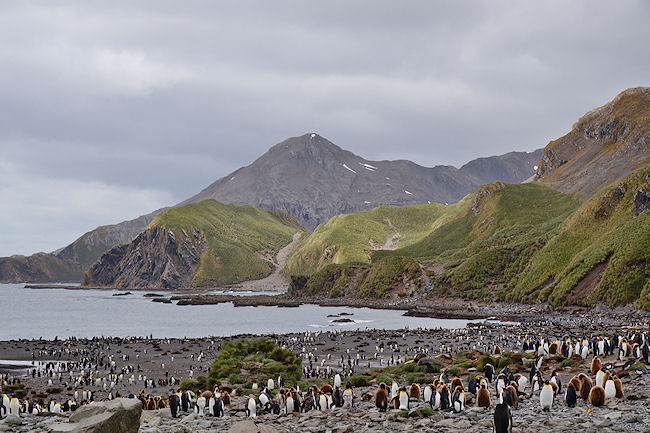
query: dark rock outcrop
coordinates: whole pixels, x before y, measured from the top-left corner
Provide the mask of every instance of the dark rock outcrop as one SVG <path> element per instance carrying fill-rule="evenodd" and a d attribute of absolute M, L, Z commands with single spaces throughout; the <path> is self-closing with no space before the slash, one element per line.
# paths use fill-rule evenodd
<path fill-rule="evenodd" d="M 579 120 L 568 134 L 550 143 L 544 148 L 542 160 L 536 172 L 536 178 L 549 184 L 553 188 L 563 192 L 581 194 L 585 200 L 589 198 L 602 188 L 643 165 L 648 163 L 650 154 L 650 88 L 640 87 L 625 90 L 612 101 L 605 105 L 589 112 Z"/>
<path fill-rule="evenodd" d="M 83 272 L 80 265 L 74 261 L 60 258 L 50 254 L 38 253 L 30 256 L 13 256 L 0 258 L 0 282 L 5 283 L 40 282 L 79 282 L 83 277 Z"/>
<path fill-rule="evenodd" d="M 650 187 L 639 187 L 635 192 L 634 198 L 635 214 L 637 216 L 642 212 L 646 210 L 650 209 Z"/>
<path fill-rule="evenodd" d="M 89 286 L 105 286 L 125 288 L 136 287 L 152 287 L 168 289 L 183 287 L 189 287 L 193 276 L 200 262 L 201 256 L 207 244 L 203 235 L 197 231 L 190 236 L 182 230 L 176 232 L 160 227 L 153 227 L 146 230 L 139 235 L 130 243 L 117 246 L 104 253 L 88 270 L 83 284 Z"/>

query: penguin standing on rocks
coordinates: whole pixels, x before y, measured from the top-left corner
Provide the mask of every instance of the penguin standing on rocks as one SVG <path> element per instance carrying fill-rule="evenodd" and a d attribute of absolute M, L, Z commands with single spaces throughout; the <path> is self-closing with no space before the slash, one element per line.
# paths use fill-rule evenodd
<path fill-rule="evenodd" d="M 589 393 L 589 401 L 592 406 L 597 407 L 603 406 L 606 398 L 605 391 L 601 386 L 596 385 L 592 387 Z"/>
<path fill-rule="evenodd" d="M 494 416 L 494 429 L 495 433 L 512 433 L 512 417 L 510 409 L 508 405 L 503 403 L 497 405 L 495 409 Z"/>
<path fill-rule="evenodd" d="M 338 373 L 336 373 L 334 377 L 334 382 L 333 380 L 334 388 L 335 388 L 339 387 L 340 389 L 342 383 L 340 374 Z"/>
<path fill-rule="evenodd" d="M 401 389 L 399 392 L 399 410 L 409 410 L 410 406 L 409 399 L 409 397 L 405 389 Z"/>
<path fill-rule="evenodd" d="M 388 407 L 388 392 L 384 383 L 381 383 L 378 389 L 375 394 L 374 402 L 376 407 L 378 408 L 379 412 L 385 412 Z"/>
<path fill-rule="evenodd" d="M 566 389 L 565 400 L 568 407 L 572 408 L 576 406 L 577 396 L 576 390 L 573 384 L 573 382 L 571 382 L 567 385 Z"/>
<path fill-rule="evenodd" d="M 548 411 L 551 409 L 553 402 L 554 395 L 554 391 L 549 381 L 546 381 L 540 393 L 540 405 L 543 410 Z"/>
<path fill-rule="evenodd" d="M 0 419 L 2 419 L 8 415 L 8 408 L 9 400 L 8 398 L 4 393 L 0 399 Z"/>
<path fill-rule="evenodd" d="M 583 400 L 587 400 L 589 398 L 589 394 L 592 387 L 593 387 L 593 383 L 591 379 L 586 375 L 582 373 L 578 376 L 580 380 L 580 396 Z"/>
<path fill-rule="evenodd" d="M 20 415 L 20 404 L 19 400 L 15 397 L 14 397 L 10 400 L 9 407 L 9 414 L 15 415 L 18 416 Z"/>
<path fill-rule="evenodd" d="M 204 395 L 200 395 L 197 399 L 196 404 L 196 409 L 199 416 L 204 416 L 205 414 L 206 401 L 205 397 L 202 396 Z"/>
<path fill-rule="evenodd" d="M 188 412 L 189 410 L 190 402 L 190 398 L 189 394 L 186 390 L 182 392 L 181 397 L 181 408 L 183 412 Z"/>
<path fill-rule="evenodd" d="M 173 394 L 169 399 L 169 404 L 171 412 L 172 418 L 177 418 L 178 416 L 178 411 L 180 407 L 181 403 L 181 399 L 178 394 Z"/>
<path fill-rule="evenodd" d="M 219 397 L 216 397 L 214 403 L 212 410 L 212 415 L 216 417 L 222 417 L 225 415 L 224 406 L 223 400 Z"/>
<path fill-rule="evenodd" d="M 456 387 L 456 388 L 453 395 L 453 409 L 455 413 L 459 413 L 465 410 L 465 403 L 466 403 L 464 391 L 463 391 L 462 387 Z"/>
<path fill-rule="evenodd" d="M 343 408 L 348 409 L 352 409 L 353 405 L 354 394 L 351 388 L 350 384 L 347 384 L 345 389 L 343 393 Z"/>
<path fill-rule="evenodd" d="M 494 375 L 494 367 L 492 364 L 488 363 L 486 363 L 484 369 L 485 377 L 487 378 L 490 383 L 492 383 Z"/>
<path fill-rule="evenodd" d="M 431 408 L 433 403 L 432 399 L 434 394 L 434 390 L 432 385 L 426 385 L 423 392 L 423 398 L 424 402 L 429 404 Z"/>
<path fill-rule="evenodd" d="M 615 398 L 616 396 L 616 388 L 614 382 L 614 381 L 608 374 L 608 377 L 604 385 L 605 396 L 605 400 L 610 400 Z"/>
<path fill-rule="evenodd" d="M 255 418 L 256 416 L 256 402 L 254 397 L 250 396 L 246 405 L 245 411 L 246 415 L 246 417 L 251 418 Z"/>
<path fill-rule="evenodd" d="M 490 399 L 490 394 L 485 384 L 481 384 L 481 387 L 478 389 L 477 394 L 476 402 L 478 407 L 490 407 L 491 402 Z"/>
<path fill-rule="evenodd" d="M 339 387 L 338 386 L 333 390 L 332 397 L 333 406 L 338 408 L 343 406 L 343 402 L 342 393 Z"/>

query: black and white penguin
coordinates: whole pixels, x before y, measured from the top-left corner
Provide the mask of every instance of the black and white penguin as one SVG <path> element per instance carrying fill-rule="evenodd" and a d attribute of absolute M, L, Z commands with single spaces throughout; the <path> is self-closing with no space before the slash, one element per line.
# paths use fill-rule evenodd
<path fill-rule="evenodd" d="M 465 410 L 465 405 L 466 401 L 464 392 L 462 388 L 463 387 L 457 387 L 454 393 L 452 401 L 453 401 L 453 409 L 455 413 L 459 413 Z"/>
<path fill-rule="evenodd" d="M 339 387 L 335 387 L 332 394 L 332 398 L 333 406 L 338 408 L 343 406 L 343 402 L 342 393 Z"/>
<path fill-rule="evenodd" d="M 190 407 L 190 398 L 189 394 L 186 390 L 181 393 L 181 410 L 184 412 L 188 412 Z"/>
<path fill-rule="evenodd" d="M 9 399 L 4 393 L 0 399 L 0 419 L 2 419 L 8 415 L 8 411 Z"/>
<path fill-rule="evenodd" d="M 272 397 L 268 391 L 267 388 L 264 388 L 258 397 L 261 405 L 262 409 L 268 409 L 271 401 Z"/>
<path fill-rule="evenodd" d="M 224 405 L 223 400 L 219 397 L 218 397 L 214 399 L 214 404 L 212 408 L 212 415 L 215 417 L 223 417 L 225 414 Z"/>
<path fill-rule="evenodd" d="M 558 388 L 558 392 L 561 392 L 562 389 L 560 377 L 559 378 L 557 370 L 553 370 L 552 374 L 551 375 L 550 382 L 555 384 Z"/>
<path fill-rule="evenodd" d="M 181 397 L 177 394 L 173 394 L 169 399 L 169 404 L 171 412 L 172 418 L 177 418 L 178 416 L 178 412 L 181 405 Z"/>
<path fill-rule="evenodd" d="M 9 408 L 9 414 L 20 416 L 20 404 L 19 400 L 15 397 L 14 397 L 10 399 Z"/>
<path fill-rule="evenodd" d="M 279 389 L 285 388 L 284 387 L 284 379 L 280 374 L 277 379 L 277 384 Z"/>
<path fill-rule="evenodd" d="M 503 403 L 497 405 L 495 409 L 494 416 L 494 429 L 495 433 L 512 433 L 512 417 L 510 409 L 508 405 Z"/>
<path fill-rule="evenodd" d="M 254 397 L 250 396 L 247 402 L 245 410 L 246 416 L 246 417 L 251 418 L 255 418 L 256 416 L 256 402 Z"/>
<path fill-rule="evenodd" d="M 341 377 L 339 373 L 336 373 L 334 377 L 333 385 L 335 389 L 336 388 L 338 387 L 340 388 L 342 384 Z"/>
<path fill-rule="evenodd" d="M 423 392 L 423 399 L 425 403 L 429 404 L 430 408 L 431 407 L 433 406 L 433 402 L 432 400 L 435 393 L 434 389 L 432 385 L 426 385 Z"/>
<path fill-rule="evenodd" d="M 568 407 L 572 408 L 576 406 L 577 398 L 577 393 L 575 388 L 572 382 L 566 386 L 565 400 Z"/>
<path fill-rule="evenodd" d="M 354 394 L 349 384 L 347 384 L 345 389 L 343 393 L 343 408 L 348 409 L 352 409 L 353 405 Z"/>
<path fill-rule="evenodd" d="M 540 405 L 543 410 L 548 411 L 551 409 L 553 402 L 554 395 L 554 391 L 549 381 L 546 381 L 540 392 Z"/>
<path fill-rule="evenodd" d="M 488 363 L 486 363 L 484 369 L 485 377 L 487 378 L 490 383 L 492 383 L 494 375 L 494 367 L 492 364 Z"/>

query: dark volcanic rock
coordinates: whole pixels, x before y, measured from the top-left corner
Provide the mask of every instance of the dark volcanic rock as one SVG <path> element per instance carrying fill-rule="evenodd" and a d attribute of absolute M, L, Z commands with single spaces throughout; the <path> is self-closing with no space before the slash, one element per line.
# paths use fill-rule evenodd
<path fill-rule="evenodd" d="M 634 198 L 635 212 L 637 216 L 642 212 L 650 208 L 650 188 L 640 187 L 635 192 Z"/>
<path fill-rule="evenodd" d="M 146 230 L 136 237 L 131 243 L 118 246 L 113 248 L 107 252 L 96 262 L 88 270 L 83 284 L 124 288 L 137 287 L 154 287 L 168 289 L 172 289 L 190 285 L 191 279 L 199 263 L 202 252 L 207 245 L 203 236 L 192 238 L 183 232 L 178 240 L 175 232 L 159 227 L 153 227 Z"/>

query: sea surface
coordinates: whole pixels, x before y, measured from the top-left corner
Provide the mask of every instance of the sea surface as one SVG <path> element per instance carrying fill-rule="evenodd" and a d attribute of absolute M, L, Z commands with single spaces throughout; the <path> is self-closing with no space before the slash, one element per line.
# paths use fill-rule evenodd
<path fill-rule="evenodd" d="M 341 307 L 324 307 L 313 305 L 303 305 L 297 308 L 269 307 L 235 307 L 230 303 L 212 305 L 180 306 L 155 302 L 143 295 L 149 292 L 135 291 L 126 296 L 112 296 L 125 290 L 26 289 L 23 284 L 0 284 L 0 340 L 22 339 L 115 336 L 145 336 L 177 338 L 190 337 L 225 336 L 241 334 L 262 334 L 353 329 L 452 328 L 463 328 L 471 320 L 404 317 L 402 311 Z M 350 318 L 354 323 L 334 323 L 333 319 Z M 351 314 L 328 318 L 342 313 Z M 170 292 L 156 292 L 168 296 Z"/>

